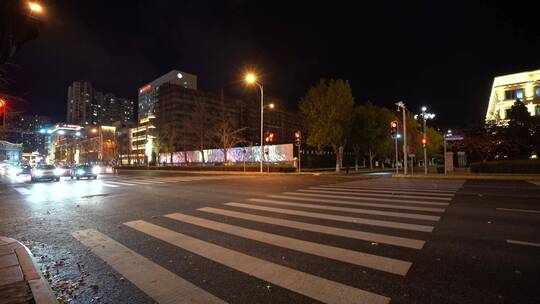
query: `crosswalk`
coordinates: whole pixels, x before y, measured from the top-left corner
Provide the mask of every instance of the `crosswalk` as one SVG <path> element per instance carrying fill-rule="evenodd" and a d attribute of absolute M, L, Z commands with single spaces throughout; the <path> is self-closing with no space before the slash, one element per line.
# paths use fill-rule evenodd
<path fill-rule="evenodd" d="M 396 290 L 401 278 L 406 278 L 414 264 L 414 257 L 418 256 L 451 203 L 455 193 L 463 186 L 463 181 L 411 181 L 389 178 L 371 179 L 317 186 L 215 205 L 202 207 L 192 211 L 162 214 L 157 223 L 147 219 L 136 219 L 122 224 L 139 236 L 144 235 L 232 270 L 236 275 L 252 277 L 322 303 L 388 303 L 400 293 L 386 294 L 375 288 L 375 282 L 349 282 L 345 279 L 335 280 L 320 273 L 310 273 L 309 267 L 300 269 L 293 264 L 281 263 L 230 241 L 226 244 L 217 244 L 215 239 L 191 235 L 186 226 L 200 229 L 224 236 L 232 236 L 240 239 L 251 247 L 270 246 L 276 250 L 293 250 L 309 264 L 308 256 L 315 256 L 325 261 L 323 267 L 330 267 L 335 261 L 350 265 L 350 271 L 368 270 L 391 277 L 376 284 L 395 285 L 384 290 Z M 74 232 L 73 236 L 123 276 L 159 303 L 226 303 L 234 300 L 214 289 L 210 291 L 196 282 L 191 282 L 159 265 L 152 256 L 146 257 L 128 248 L 129 244 L 122 244 L 96 230 L 89 229 Z M 348 248 L 336 245 L 331 238 L 345 240 L 354 245 Z"/>

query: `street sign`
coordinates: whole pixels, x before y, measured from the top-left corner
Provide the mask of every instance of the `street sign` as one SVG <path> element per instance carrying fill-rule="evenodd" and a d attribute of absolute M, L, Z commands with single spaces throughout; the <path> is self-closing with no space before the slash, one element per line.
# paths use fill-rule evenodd
<path fill-rule="evenodd" d="M 414 147 L 408 147 L 408 154 L 411 155 L 411 154 L 414 155 L 416 154 L 416 148 Z"/>
<path fill-rule="evenodd" d="M 447 141 L 451 141 L 462 140 L 464 139 L 464 135 L 460 134 L 449 134 L 445 135 L 445 137 L 446 142 Z"/>

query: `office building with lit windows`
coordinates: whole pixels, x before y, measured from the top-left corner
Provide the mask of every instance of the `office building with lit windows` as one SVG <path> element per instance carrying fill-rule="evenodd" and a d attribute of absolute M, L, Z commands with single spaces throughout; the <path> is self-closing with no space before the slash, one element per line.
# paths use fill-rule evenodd
<path fill-rule="evenodd" d="M 521 100 L 526 105 L 529 112 L 532 116 L 540 116 L 540 69 L 535 71 L 523 72 L 495 77 L 490 96 L 489 103 L 486 115 L 486 122 L 491 123 L 504 124 L 508 116 L 508 112 L 517 99 Z"/>
<path fill-rule="evenodd" d="M 138 101 L 138 120 L 147 117 L 151 114 L 155 114 L 158 102 L 158 93 L 160 86 L 167 83 L 177 85 L 185 88 L 197 90 L 197 77 L 198 76 L 177 70 L 173 70 L 148 83 L 139 88 Z"/>

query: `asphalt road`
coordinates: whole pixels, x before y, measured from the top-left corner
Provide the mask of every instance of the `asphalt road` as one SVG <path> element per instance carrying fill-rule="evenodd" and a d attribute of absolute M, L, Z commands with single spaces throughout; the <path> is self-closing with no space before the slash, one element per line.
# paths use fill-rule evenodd
<path fill-rule="evenodd" d="M 132 172 L 90 180 L 30 183 L 24 179 L 1 178 L 0 187 L 0 234 L 21 240 L 32 250 L 59 297 L 74 303 L 421 303 L 540 303 L 540 186 L 522 181 L 477 181 L 407 180 L 371 176 L 357 177 L 274 175 L 267 176 L 209 175 L 149 172 Z"/>

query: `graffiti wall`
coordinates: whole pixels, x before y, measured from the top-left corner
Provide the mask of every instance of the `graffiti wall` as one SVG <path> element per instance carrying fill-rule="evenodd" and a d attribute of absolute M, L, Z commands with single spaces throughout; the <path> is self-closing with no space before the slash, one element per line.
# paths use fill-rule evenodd
<path fill-rule="evenodd" d="M 252 147 L 236 147 L 227 150 L 227 160 L 234 163 L 249 162 L 260 162 L 260 146 L 254 146 Z M 264 146 L 264 149 L 269 153 L 264 156 L 264 161 L 277 162 L 293 162 L 293 144 L 283 144 L 281 145 L 274 145 Z M 203 161 L 201 151 L 188 151 L 184 152 L 165 153 L 161 153 L 159 157 L 161 163 L 173 163 L 177 164 L 184 163 L 202 163 Z M 224 163 L 223 150 L 219 149 L 206 149 L 203 151 L 204 155 L 204 161 L 207 163 Z"/>

